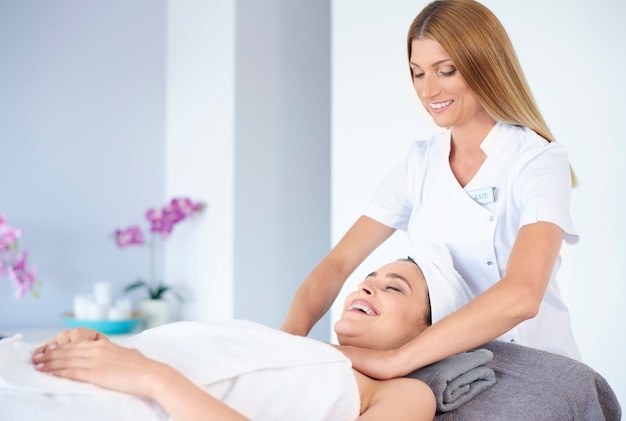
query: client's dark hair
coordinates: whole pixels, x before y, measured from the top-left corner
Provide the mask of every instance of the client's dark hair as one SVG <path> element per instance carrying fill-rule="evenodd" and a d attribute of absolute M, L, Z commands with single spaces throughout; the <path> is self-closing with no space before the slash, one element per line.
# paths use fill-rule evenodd
<path fill-rule="evenodd" d="M 428 326 L 432 325 L 431 306 L 429 292 L 427 287 L 428 308 L 425 314 L 425 319 L 427 323 Z M 417 267 L 424 278 L 425 280 L 425 278 L 424 274 L 419 266 L 412 257 L 408 256 L 406 258 L 402 258 L 397 261 L 407 261 L 413 263 Z"/>

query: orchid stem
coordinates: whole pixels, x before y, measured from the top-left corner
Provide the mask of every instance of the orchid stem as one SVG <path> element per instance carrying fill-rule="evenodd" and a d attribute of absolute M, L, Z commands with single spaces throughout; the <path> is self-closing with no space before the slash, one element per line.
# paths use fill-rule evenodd
<path fill-rule="evenodd" d="M 151 233 L 149 242 L 150 264 L 149 271 L 150 275 L 149 284 L 149 293 L 151 299 L 154 291 L 155 293 L 156 291 L 155 287 L 156 283 L 155 279 L 156 277 L 156 261 L 155 238 L 155 234 Z"/>

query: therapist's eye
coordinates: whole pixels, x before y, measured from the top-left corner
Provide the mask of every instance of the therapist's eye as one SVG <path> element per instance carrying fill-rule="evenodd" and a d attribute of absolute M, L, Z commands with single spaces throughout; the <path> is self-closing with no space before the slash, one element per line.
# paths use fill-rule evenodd
<path fill-rule="evenodd" d="M 445 66 L 445 67 L 438 69 L 438 75 L 446 77 L 453 76 L 457 71 L 457 69 L 453 66 Z"/>

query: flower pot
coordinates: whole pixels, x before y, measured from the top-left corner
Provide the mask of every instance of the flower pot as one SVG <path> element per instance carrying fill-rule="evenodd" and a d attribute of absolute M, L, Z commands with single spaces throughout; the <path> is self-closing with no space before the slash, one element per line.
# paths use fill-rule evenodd
<path fill-rule="evenodd" d="M 170 320 L 170 307 L 169 302 L 163 299 L 143 299 L 139 301 L 138 306 L 139 311 L 143 314 L 146 319 L 145 327 L 147 329 L 159 326 L 168 323 Z"/>

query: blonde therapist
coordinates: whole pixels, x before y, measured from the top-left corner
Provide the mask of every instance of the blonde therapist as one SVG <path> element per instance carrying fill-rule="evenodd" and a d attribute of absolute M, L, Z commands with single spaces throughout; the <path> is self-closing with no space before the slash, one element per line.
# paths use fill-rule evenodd
<path fill-rule="evenodd" d="M 412 143 L 406 160 L 381 183 L 369 207 L 325 258 L 311 271 L 297 292 L 282 327 L 287 332 L 305 335 L 330 306 L 347 278 L 368 255 L 398 229 L 407 231 L 411 243 L 442 242 L 450 249 L 455 265 L 476 298 L 458 311 L 436 323 L 403 347 L 383 352 L 347 347 L 341 348 L 358 370 L 376 378 L 392 378 L 495 339 L 516 343 L 579 359 L 567 309 L 560 296 L 556 276 L 560 263 L 559 253 L 562 242 L 577 243 L 578 237 L 570 216 L 570 197 L 575 178 L 570 169 L 567 152 L 563 146 L 555 142 L 534 101 L 510 41 L 502 25 L 489 9 L 472 0 L 444 0 L 430 3 L 417 16 L 410 27 L 407 41 L 410 72 L 418 97 L 437 125 L 445 129 L 430 139 Z"/>

